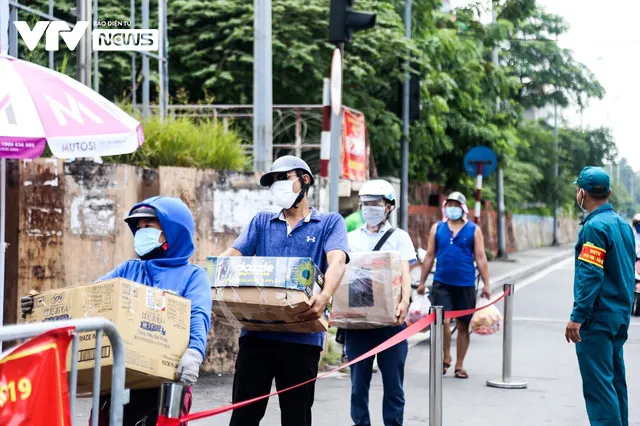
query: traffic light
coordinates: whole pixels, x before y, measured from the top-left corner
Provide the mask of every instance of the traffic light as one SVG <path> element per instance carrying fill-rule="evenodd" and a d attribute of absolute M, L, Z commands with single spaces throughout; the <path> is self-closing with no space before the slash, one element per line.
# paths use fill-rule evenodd
<path fill-rule="evenodd" d="M 375 25 L 376 17 L 376 13 L 364 12 L 358 12 L 352 10 L 355 0 L 331 0 L 330 11 L 329 34 L 329 41 L 334 44 L 343 43 L 351 43 L 353 32 L 370 28 Z"/>

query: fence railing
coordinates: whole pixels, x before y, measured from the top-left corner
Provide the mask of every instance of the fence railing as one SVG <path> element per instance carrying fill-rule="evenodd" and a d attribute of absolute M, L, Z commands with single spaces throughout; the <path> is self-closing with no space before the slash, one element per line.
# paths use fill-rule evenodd
<path fill-rule="evenodd" d="M 69 376 L 70 409 L 72 421 L 75 424 L 78 365 L 78 354 L 79 332 L 96 331 L 95 364 L 93 370 L 93 379 L 92 406 L 93 412 L 91 426 L 98 426 L 99 410 L 101 367 L 101 360 L 102 336 L 103 332 L 109 338 L 113 356 L 112 380 L 111 387 L 110 426 L 121 426 L 123 422 L 123 406 L 129 402 L 129 393 L 125 386 L 125 355 L 123 341 L 115 327 L 109 320 L 102 318 L 86 318 L 88 319 L 58 321 L 12 325 L 0 327 L 0 341 L 6 341 L 30 338 L 55 329 L 69 327 L 75 327 L 71 350 L 72 354 Z"/>

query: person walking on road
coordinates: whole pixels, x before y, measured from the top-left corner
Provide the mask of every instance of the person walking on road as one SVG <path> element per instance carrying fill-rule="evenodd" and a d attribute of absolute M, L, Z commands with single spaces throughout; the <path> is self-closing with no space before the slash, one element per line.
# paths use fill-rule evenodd
<path fill-rule="evenodd" d="M 437 263 L 431 295 L 431 301 L 434 306 L 442 306 L 446 310 L 463 310 L 476 308 L 476 264 L 483 282 L 482 296 L 489 299 L 491 295 L 488 263 L 485 251 L 484 240 L 480 227 L 467 219 L 468 211 L 464 195 L 459 192 L 453 192 L 448 197 L 445 204 L 443 220 L 431 228 L 427 252 L 422 268 L 422 273 L 418 293 L 425 294 L 425 283 L 436 258 Z M 470 344 L 469 325 L 472 315 L 456 319 L 458 333 L 456 342 L 457 354 L 454 373 L 456 378 L 465 379 L 469 377 L 464 368 L 464 360 Z M 445 375 L 452 364 L 451 345 L 452 336 L 449 320 L 445 320 L 444 333 L 444 346 L 443 371 Z"/>
<path fill-rule="evenodd" d="M 640 214 L 635 214 L 632 220 L 632 223 L 634 231 L 635 242 L 636 252 L 636 257 L 640 259 Z"/>
<path fill-rule="evenodd" d="M 606 171 L 599 167 L 586 167 L 581 172 L 577 181 L 577 203 L 587 215 L 582 222 L 575 251 L 574 304 L 565 332 L 566 341 L 575 343 L 579 367 L 583 383 L 583 393 L 591 426 L 628 426 L 628 402 L 623 353 L 623 346 L 627 339 L 634 291 L 634 266 L 636 255 L 634 234 L 627 222 L 615 213 L 608 201 L 611 195 L 610 178 Z"/>
<path fill-rule="evenodd" d="M 412 241 L 408 233 L 400 229 L 392 228 L 388 219 L 396 204 L 395 190 L 391 184 L 383 180 L 372 180 L 363 184 L 359 192 L 359 201 L 363 217 L 367 223 L 348 234 L 350 252 L 393 251 L 401 254 L 402 286 L 401 299 L 396 309 L 397 323 L 391 326 L 362 330 L 346 330 L 345 348 L 348 359 L 355 359 L 392 337 L 406 328 L 405 319 L 408 311 L 411 287 L 411 279 L 409 269 L 409 261 L 414 260 L 416 255 Z M 383 400 L 383 421 L 385 426 L 402 426 L 405 402 L 403 386 L 404 369 L 408 351 L 408 344 L 406 340 L 376 355 L 382 377 L 384 393 Z M 355 426 L 370 426 L 371 422 L 368 404 L 370 384 L 372 376 L 374 356 L 351 366 L 351 416 Z"/>
<path fill-rule="evenodd" d="M 260 185 L 270 188 L 275 204 L 283 209 L 277 213 L 260 212 L 256 215 L 233 244 L 220 256 L 305 257 L 311 258 L 324 275 L 324 284 L 322 292 L 313 296 L 308 310 L 298 316 L 301 322 L 320 318 L 340 283 L 348 261 L 348 241 L 344 219 L 337 213 L 323 214 L 309 207 L 308 191 L 314 182 L 314 177 L 306 162 L 294 156 L 285 156 L 277 159 L 267 173 L 260 178 Z M 234 404 L 270 393 L 274 379 L 278 391 L 316 377 L 325 333 L 263 332 L 242 330 L 234 377 L 232 399 Z M 312 424 L 311 409 L 314 401 L 315 381 L 301 387 L 279 395 L 282 426 L 308 426 Z M 233 411 L 230 426 L 258 426 L 266 411 L 268 400 L 264 399 Z"/>

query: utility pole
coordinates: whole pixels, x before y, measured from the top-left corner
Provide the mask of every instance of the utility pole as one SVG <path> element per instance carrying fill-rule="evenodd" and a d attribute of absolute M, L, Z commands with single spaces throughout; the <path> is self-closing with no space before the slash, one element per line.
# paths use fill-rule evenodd
<path fill-rule="evenodd" d="M 273 159 L 272 137 L 273 127 L 272 61 L 272 0 L 254 0 L 254 68 L 253 85 L 254 105 L 253 142 L 254 172 L 261 173 L 267 172 L 271 166 Z"/>
<path fill-rule="evenodd" d="M 408 168 L 409 160 L 410 102 L 409 104 L 410 88 L 410 63 L 408 59 L 405 64 L 403 87 L 402 106 L 403 132 L 401 142 L 401 186 L 400 209 L 400 228 L 406 231 L 408 230 L 409 178 Z M 404 18 L 405 30 L 405 36 L 409 41 L 411 38 L 412 0 L 405 0 L 405 14 Z"/>
<path fill-rule="evenodd" d="M 558 159 L 559 155 L 558 130 L 558 108 L 556 103 L 554 103 L 554 201 L 553 224 L 553 237 L 552 246 L 559 246 L 558 235 L 558 180 L 559 172 Z"/>
<path fill-rule="evenodd" d="M 339 212 L 339 183 L 341 174 L 342 140 L 342 121 L 343 116 L 342 99 L 342 60 L 344 48 L 344 43 L 336 43 L 331 66 L 331 139 L 329 169 L 329 212 Z"/>
<path fill-rule="evenodd" d="M 501 259 L 507 259 L 506 239 L 505 218 L 504 187 L 504 174 L 500 164 L 499 163 L 497 174 L 497 206 L 498 210 L 497 214 L 498 224 L 498 252 L 497 257 Z M 499 50 L 497 45 L 493 48 L 492 57 L 493 63 L 497 69 L 499 66 Z M 492 10 L 492 19 L 493 23 L 497 23 L 497 13 L 495 1 L 494 0 Z M 497 95 L 495 109 L 497 114 L 500 110 L 500 99 Z"/>
<path fill-rule="evenodd" d="M 554 100 L 554 202 L 553 225 L 553 237 L 552 246 L 559 246 L 558 232 L 559 224 L 558 214 L 559 204 L 558 182 L 559 174 L 559 157 L 558 124 L 558 107 L 556 102 Z M 558 35 L 556 34 L 555 40 L 557 45 L 558 39 Z"/>
<path fill-rule="evenodd" d="M 142 70 L 143 76 L 142 93 L 143 113 L 143 117 L 147 120 L 150 116 L 150 82 L 149 55 L 142 55 Z M 142 0 L 142 29 L 149 29 L 149 0 Z"/>
<path fill-rule="evenodd" d="M 91 87 L 91 57 L 92 45 L 91 41 L 92 19 L 92 0 L 77 0 L 77 13 L 78 21 L 88 21 L 89 24 L 84 35 L 80 41 L 77 56 L 77 79 L 83 84 Z"/>

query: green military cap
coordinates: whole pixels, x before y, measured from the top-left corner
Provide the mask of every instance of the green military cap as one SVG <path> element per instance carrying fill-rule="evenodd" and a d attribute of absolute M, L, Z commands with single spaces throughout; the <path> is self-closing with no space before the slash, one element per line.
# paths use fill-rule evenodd
<path fill-rule="evenodd" d="M 610 178 L 607 172 L 601 167 L 588 166 L 581 171 L 578 178 L 574 183 L 583 189 L 590 193 L 607 193 L 610 189 Z"/>

